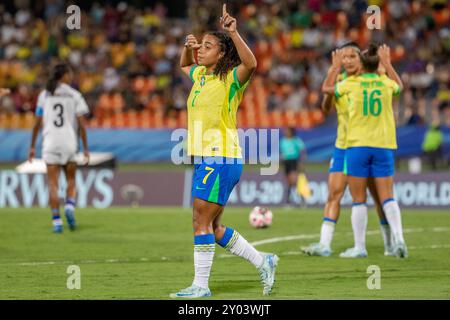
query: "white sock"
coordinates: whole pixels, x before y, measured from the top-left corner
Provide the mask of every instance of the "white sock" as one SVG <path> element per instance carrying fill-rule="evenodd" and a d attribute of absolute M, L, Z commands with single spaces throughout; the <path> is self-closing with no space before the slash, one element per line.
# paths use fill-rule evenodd
<path fill-rule="evenodd" d="M 221 246 L 235 255 L 241 257 L 245 259 L 251 263 L 257 268 L 261 267 L 263 263 L 263 255 L 257 250 L 244 238 L 236 231 L 231 228 L 227 227 L 222 239 L 217 243 Z"/>
<path fill-rule="evenodd" d="M 51 209 L 52 215 L 52 220 L 53 226 L 62 226 L 63 223 L 62 222 L 61 217 L 60 219 L 59 209 Z"/>
<path fill-rule="evenodd" d="M 239 234 L 238 233 L 238 237 L 236 241 L 233 245 L 229 247 L 229 251 L 235 255 L 239 256 L 245 259 L 254 265 L 255 267 L 260 268 L 263 263 L 263 255 L 250 244 L 249 245 L 248 241 Z"/>
<path fill-rule="evenodd" d="M 320 243 L 326 247 L 330 247 L 333 237 L 336 223 L 335 221 L 331 221 L 331 219 L 328 219 L 323 221 L 321 228 Z"/>
<path fill-rule="evenodd" d="M 208 288 L 209 278 L 214 256 L 215 250 L 214 234 L 207 234 L 207 235 L 194 236 L 194 257 L 195 275 L 194 279 L 193 284 L 202 288 Z"/>
<path fill-rule="evenodd" d="M 193 284 L 206 289 L 209 287 L 209 278 L 214 256 L 214 251 L 210 252 L 201 252 L 195 251 L 194 254 L 195 276 L 194 279 Z"/>
<path fill-rule="evenodd" d="M 383 209 L 385 213 L 386 218 L 389 224 L 393 235 L 394 243 L 404 243 L 403 232 L 401 218 L 401 213 L 397 201 L 393 200 L 388 201 L 383 204 Z"/>
<path fill-rule="evenodd" d="M 53 225 L 54 226 L 61 226 L 63 224 L 61 218 L 58 217 L 58 218 L 55 219 L 55 218 L 52 219 Z"/>
<path fill-rule="evenodd" d="M 368 212 L 366 204 L 352 205 L 352 213 L 351 217 L 352 225 L 354 236 L 355 247 L 358 249 L 365 250 L 365 243 L 366 231 L 368 219 Z"/>
<path fill-rule="evenodd" d="M 386 220 L 385 222 L 380 223 L 380 228 L 384 244 L 385 249 L 386 249 L 392 245 L 391 240 L 391 230 L 389 225 Z"/>
<path fill-rule="evenodd" d="M 75 200 L 73 198 L 69 198 L 66 200 L 65 207 L 65 211 L 68 210 L 72 212 L 74 212 L 75 208 Z"/>

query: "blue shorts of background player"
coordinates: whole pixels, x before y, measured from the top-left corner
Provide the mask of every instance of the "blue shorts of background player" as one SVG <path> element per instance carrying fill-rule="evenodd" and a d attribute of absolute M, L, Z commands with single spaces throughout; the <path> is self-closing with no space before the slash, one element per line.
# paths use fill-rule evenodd
<path fill-rule="evenodd" d="M 213 157 L 203 158 L 200 164 L 195 164 L 193 177 L 192 190 L 192 196 L 209 202 L 216 203 L 222 206 L 226 204 L 231 193 L 234 187 L 238 182 L 241 176 L 243 167 L 243 160 L 238 158 Z"/>
<path fill-rule="evenodd" d="M 390 177 L 394 175 L 394 169 L 395 151 L 392 149 L 369 147 L 349 147 L 346 152 L 346 162 L 348 170 L 347 174 L 351 176 L 360 177 Z"/>
<path fill-rule="evenodd" d="M 333 151 L 332 160 L 331 158 L 330 164 L 329 173 L 342 173 L 347 174 L 347 167 L 345 159 L 346 153 L 346 149 L 342 149 L 335 147 Z"/>

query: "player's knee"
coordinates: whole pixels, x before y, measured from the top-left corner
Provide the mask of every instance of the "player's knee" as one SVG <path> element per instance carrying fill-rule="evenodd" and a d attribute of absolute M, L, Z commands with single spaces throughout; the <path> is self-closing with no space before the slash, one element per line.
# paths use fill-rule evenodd
<path fill-rule="evenodd" d="M 201 210 L 198 210 L 194 209 L 193 216 L 193 222 L 194 230 L 196 230 L 207 227 L 211 226 L 212 222 L 207 213 Z"/>
<path fill-rule="evenodd" d="M 58 186 L 56 185 L 52 185 L 50 186 L 49 187 L 49 191 L 51 196 L 54 195 L 56 195 L 58 192 Z"/>
<path fill-rule="evenodd" d="M 345 190 L 335 189 L 330 189 L 328 196 L 328 202 L 340 202 L 341 198 L 343 197 L 344 191 Z"/>

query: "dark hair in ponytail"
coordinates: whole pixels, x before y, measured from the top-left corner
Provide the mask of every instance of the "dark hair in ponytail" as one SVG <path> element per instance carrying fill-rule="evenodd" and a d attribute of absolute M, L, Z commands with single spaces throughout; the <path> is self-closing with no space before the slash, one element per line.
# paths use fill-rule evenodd
<path fill-rule="evenodd" d="M 224 54 L 222 58 L 220 58 L 218 62 L 214 71 L 214 74 L 220 76 L 221 80 L 225 80 L 227 73 L 232 69 L 237 66 L 241 63 L 237 50 L 232 40 L 228 34 L 224 32 L 216 31 L 207 32 L 207 34 L 214 36 L 218 39 L 220 44 L 221 50 Z"/>
<path fill-rule="evenodd" d="M 70 69 L 68 65 L 64 63 L 60 63 L 62 64 L 57 64 L 53 69 L 50 77 L 46 85 L 46 90 L 53 94 L 59 82 L 65 74 L 70 72 Z"/>
<path fill-rule="evenodd" d="M 378 68 L 379 62 L 378 50 L 378 46 L 374 43 L 370 43 L 368 49 L 362 52 L 361 55 L 361 61 L 364 69 L 368 72 L 376 72 Z"/>

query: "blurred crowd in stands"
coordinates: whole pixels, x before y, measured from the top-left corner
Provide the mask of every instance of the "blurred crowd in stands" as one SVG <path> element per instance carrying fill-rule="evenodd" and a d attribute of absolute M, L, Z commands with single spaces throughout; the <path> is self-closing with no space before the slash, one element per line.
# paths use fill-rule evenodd
<path fill-rule="evenodd" d="M 186 118 L 186 99 L 191 86 L 190 80 L 181 74 L 179 66 L 179 54 L 188 33 L 194 33 L 199 39 L 206 30 L 219 29 L 218 21 L 221 14 L 221 3 L 214 0 L 188 0 L 180 6 L 185 8 L 184 15 L 175 16 L 171 13 L 172 7 L 180 5 L 180 1 L 172 1 L 94 2 L 82 6 L 80 30 L 69 30 L 66 26 L 68 1 L 50 0 L 40 1 L 16 0 L 0 6 L 0 87 L 12 88 L 12 94 L 0 101 L 0 127 L 29 126 L 38 93 L 45 85 L 49 66 L 60 60 L 68 61 L 74 70 L 74 86 L 83 93 L 91 109 L 90 122 L 92 127 L 130 126 L 159 127 L 172 127 L 183 126 Z M 308 128 L 328 121 L 320 111 L 320 88 L 330 63 L 330 54 L 333 49 L 349 41 L 355 41 L 363 48 L 371 41 L 389 44 L 393 61 L 405 84 L 405 89 L 396 106 L 399 125 L 432 124 L 450 126 L 450 28 L 450 4 L 446 0 L 426 1 L 394 0 L 390 1 L 332 0 L 270 0 L 236 1 L 228 0 L 227 9 L 238 20 L 238 29 L 257 57 L 258 67 L 239 111 L 238 126 L 263 126 L 292 125 Z M 378 5 L 381 9 L 381 30 L 369 30 L 366 25 L 368 5 Z"/>

